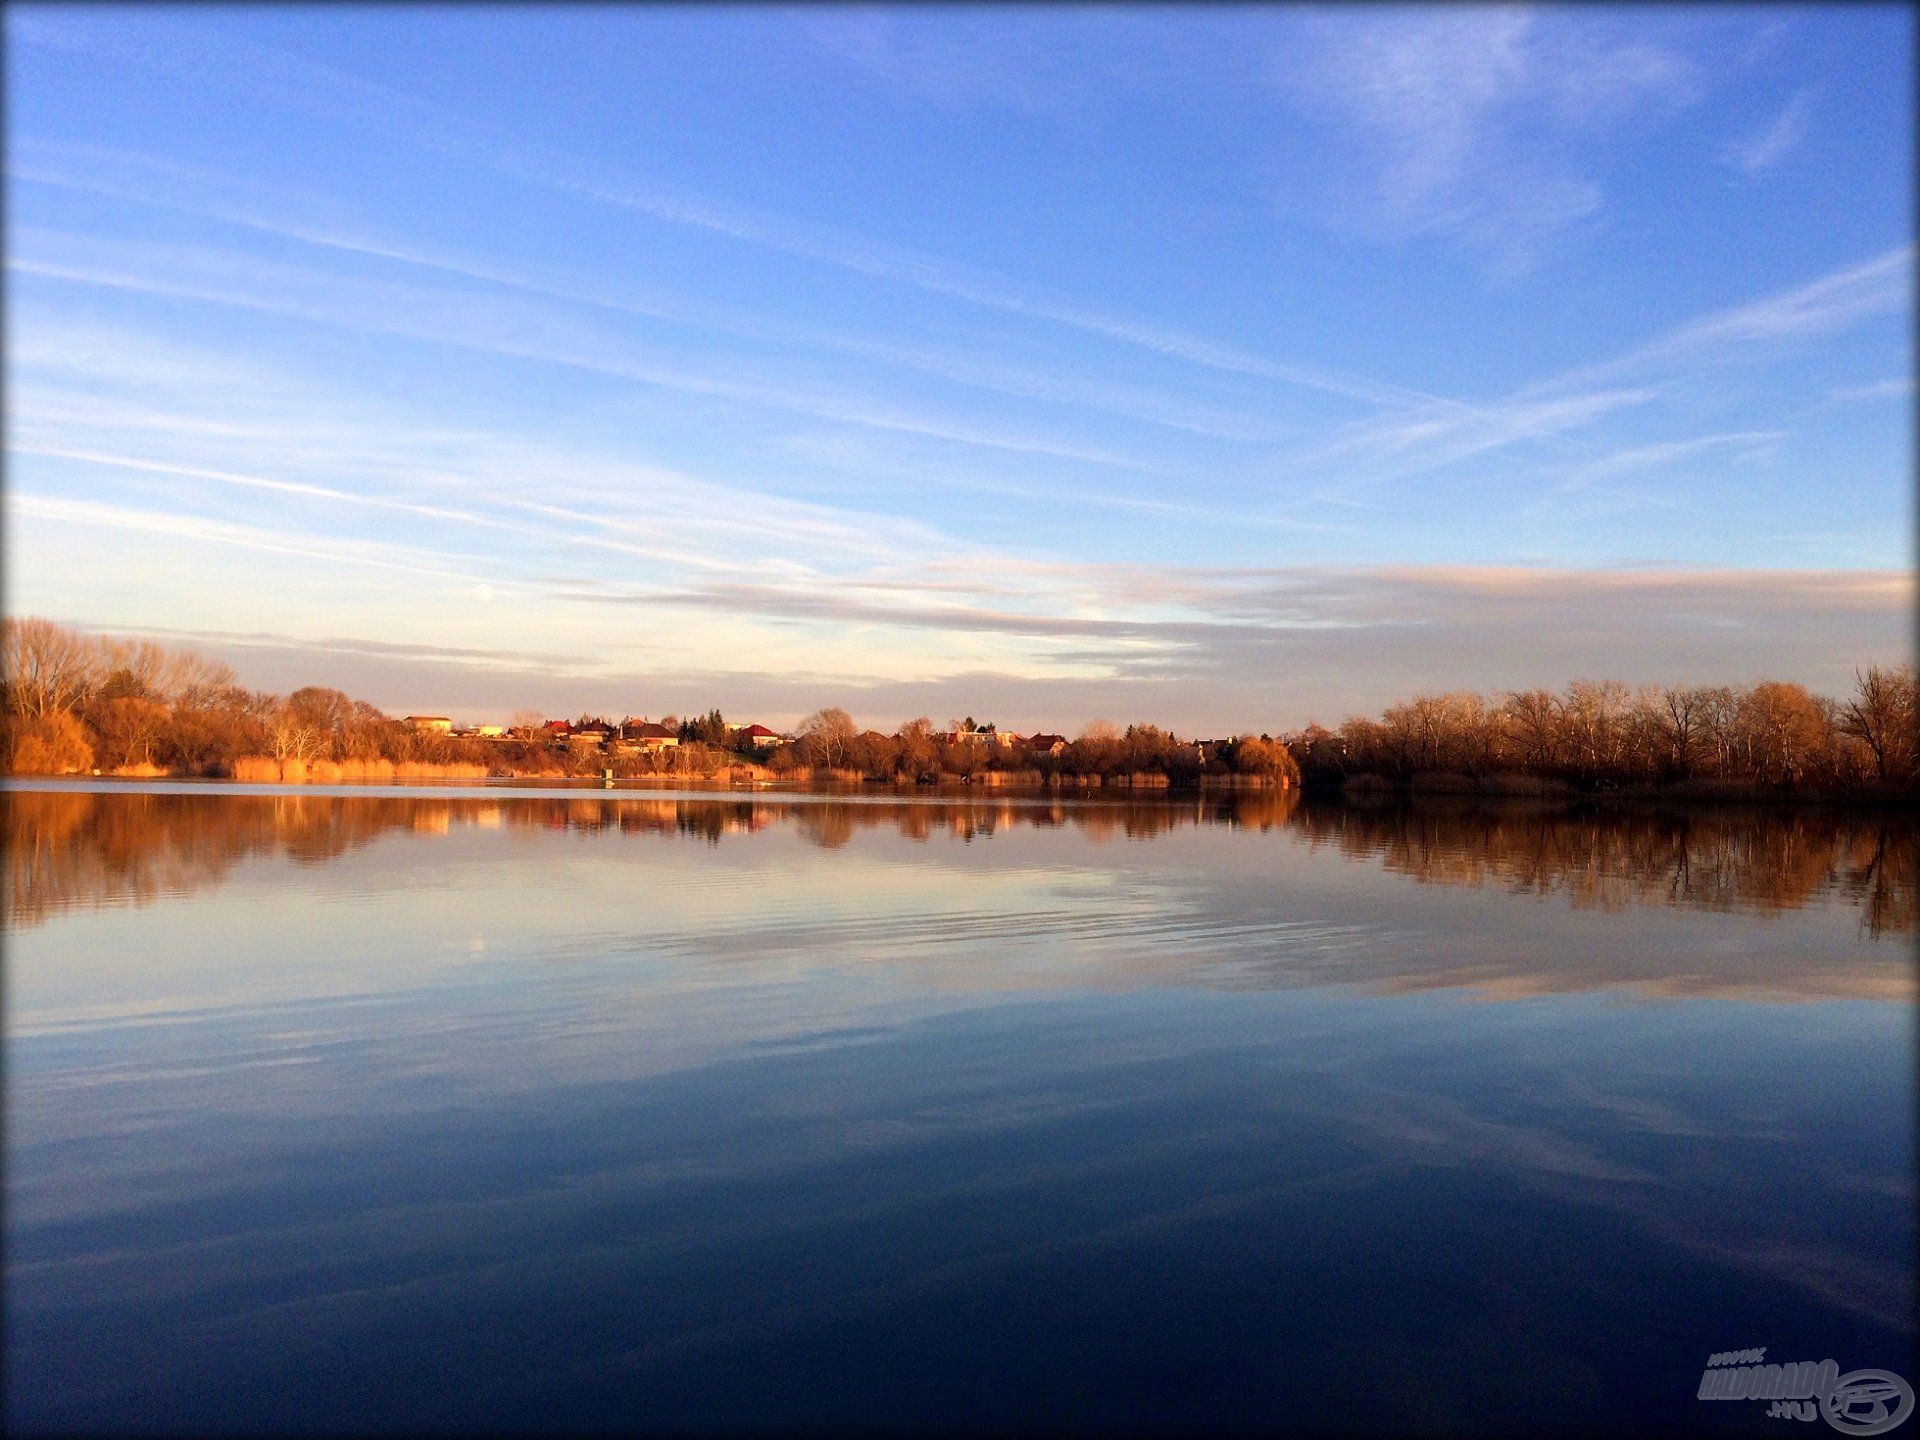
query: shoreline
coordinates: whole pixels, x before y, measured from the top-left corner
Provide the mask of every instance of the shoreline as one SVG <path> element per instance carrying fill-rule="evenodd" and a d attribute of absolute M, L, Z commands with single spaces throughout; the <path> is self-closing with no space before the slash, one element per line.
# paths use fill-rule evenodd
<path fill-rule="evenodd" d="M 865 803 L 890 801 L 1135 802 L 1151 799 L 1171 803 L 1292 794 L 1302 803 L 1333 803 L 1354 808 L 1424 808 L 1558 811 L 1614 808 L 1827 810 L 1848 809 L 1920 815 L 1920 798 L 1909 795 L 1821 791 L 1764 793 L 1735 789 L 1624 787 L 1610 790 L 1424 789 L 1409 787 L 1278 786 L 1268 783 L 1180 784 L 1077 783 L 972 783 L 960 778 L 938 783 L 862 780 L 723 779 L 667 775 L 606 778 L 547 774 L 491 775 L 409 775 L 288 781 L 223 776 L 77 775 L 0 775 L 0 793 L 188 794 L 192 793 L 347 798 L 392 792 L 426 795 L 468 792 L 460 798 L 561 795 L 571 798 L 734 798 L 759 796 L 786 801 Z"/>

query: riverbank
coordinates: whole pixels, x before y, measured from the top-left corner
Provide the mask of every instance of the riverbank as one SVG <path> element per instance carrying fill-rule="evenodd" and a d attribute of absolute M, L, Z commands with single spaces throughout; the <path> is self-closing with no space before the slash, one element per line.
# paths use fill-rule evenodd
<path fill-rule="evenodd" d="M 1852 810 L 1920 815 L 1920 797 L 1891 791 L 1773 790 L 1720 783 L 1583 790 L 1566 787 L 1414 788 L 1402 785 L 1281 785 L 1246 777 L 1202 777 L 1197 783 L 1169 784 L 1161 777 L 1044 777 L 1011 783 L 948 775 L 915 781 L 866 779 L 846 772 L 759 774 L 626 774 L 613 777 L 549 772 L 489 773 L 474 767 L 412 765 L 333 774 L 330 767 L 310 766 L 295 780 L 264 772 L 225 776 L 168 775 L 150 767 L 98 775 L 0 776 L 0 792 L 46 789 L 107 791 L 156 784 L 209 792 L 286 793 L 367 790 L 525 794 L 546 785 L 556 794 L 620 796 L 646 791 L 784 796 L 822 800 L 844 798 L 1032 803 L 1071 801 L 1218 803 L 1241 797 L 1345 806 L 1377 811 L 1408 809 L 1487 814 L 1659 809 L 1697 813 L 1744 809 L 1807 813 Z"/>
<path fill-rule="evenodd" d="M 575 767 L 423 762 L 299 760 L 247 755 L 234 761 L 227 773 L 197 774 L 148 765 L 15 773 L 4 778 L 144 779 L 223 780 L 249 784 L 341 784 L 410 781 L 550 780 L 592 782 L 639 782 L 663 786 L 726 784 L 801 788 L 824 785 L 911 790 L 925 786 L 1047 791 L 1101 789 L 1177 791 L 1288 789 L 1289 779 L 1251 775 L 1201 775 L 1184 784 L 1156 771 L 1105 775 L 1048 774 L 1037 769 L 977 771 L 970 775 L 944 771 L 930 772 L 916 780 L 898 776 L 877 778 L 853 769 L 797 766 L 777 770 L 746 761 L 700 769 L 652 771 L 625 760 L 606 766 Z"/>
<path fill-rule="evenodd" d="M 1478 776 L 1449 772 L 1428 772 L 1396 779 L 1368 773 L 1343 780 L 1309 778 L 1305 787 L 1307 794 L 1337 794 L 1348 800 L 1532 800 L 1570 804 L 1601 802 L 1679 804 L 1685 805 L 1850 806 L 1920 809 L 1920 795 L 1909 785 L 1868 783 L 1850 786 L 1821 786 L 1770 784 L 1755 781 L 1696 778 L 1661 784 L 1640 783 L 1575 786 L 1554 778 L 1500 773 Z"/>

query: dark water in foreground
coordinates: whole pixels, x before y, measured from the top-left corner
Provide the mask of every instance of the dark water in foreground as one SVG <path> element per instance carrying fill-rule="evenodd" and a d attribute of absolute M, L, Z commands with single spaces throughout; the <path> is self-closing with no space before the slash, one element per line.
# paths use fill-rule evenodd
<path fill-rule="evenodd" d="M 1133 802 L 838 803 L 762 797 L 9 792 L 6 793 L 6 1419 L 13 1430 L 1167 1427 L 1470 1432 L 1528 1427 L 1829 1433 L 1765 1418 L 1766 1403 L 1694 1399 L 1710 1352 L 1766 1345 L 1769 1358 L 1914 1373 L 1914 825 L 1910 817 L 1302 805 L 1291 796 Z"/>

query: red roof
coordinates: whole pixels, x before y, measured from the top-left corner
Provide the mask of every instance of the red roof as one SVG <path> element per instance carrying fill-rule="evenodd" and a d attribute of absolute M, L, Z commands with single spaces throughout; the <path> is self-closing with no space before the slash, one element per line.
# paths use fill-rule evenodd
<path fill-rule="evenodd" d="M 778 733 L 760 724 L 754 724 L 744 728 L 741 733 L 749 737 L 765 737 L 778 738 Z"/>

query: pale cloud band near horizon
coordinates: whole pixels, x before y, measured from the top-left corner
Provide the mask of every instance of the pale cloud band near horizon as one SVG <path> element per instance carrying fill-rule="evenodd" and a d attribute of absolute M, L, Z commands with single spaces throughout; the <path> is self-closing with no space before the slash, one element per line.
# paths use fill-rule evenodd
<path fill-rule="evenodd" d="M 491 718 L 529 708 L 573 715 L 588 710 L 655 715 L 720 709 L 783 724 L 830 703 L 886 729 L 916 714 L 989 713 L 1020 729 L 1072 729 L 1097 716 L 1144 720 L 1204 735 L 1328 723 L 1425 691 L 1558 688 L 1577 678 L 1611 678 L 1638 683 L 1741 683 L 1789 676 L 1838 695 L 1862 665 L 1897 662 L 1911 650 L 1915 581 L 1897 571 L 1582 571 L 1485 567 L 1377 567 L 1215 571 L 1131 566 L 1043 571 L 1011 586 L 955 580 L 952 570 L 791 586 L 737 583 L 651 593 L 570 588 L 563 577 L 496 594 L 462 573 L 431 574 L 463 616 L 436 627 L 441 644 L 398 640 L 332 626 L 316 634 L 234 627 L 120 626 L 229 660 L 246 683 L 273 690 L 326 683 L 395 710 Z M 236 591 L 275 571 L 297 586 L 304 566 L 333 577 L 340 557 L 280 548 L 255 536 L 191 531 L 10 497 L 10 531 L 132 528 L 142 555 L 121 565 L 172 564 L 165 547 L 237 546 Z M 372 572 L 418 573 L 402 553 L 356 556 Z"/>

